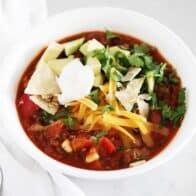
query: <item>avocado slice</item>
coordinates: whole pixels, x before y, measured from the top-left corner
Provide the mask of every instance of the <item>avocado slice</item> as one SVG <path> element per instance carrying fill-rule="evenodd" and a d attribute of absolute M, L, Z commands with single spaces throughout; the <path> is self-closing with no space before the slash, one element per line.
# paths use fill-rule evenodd
<path fill-rule="evenodd" d="M 79 48 L 83 43 L 85 41 L 85 37 L 84 39 L 83 37 L 63 44 L 61 45 L 63 46 L 65 50 L 65 54 L 68 56 L 72 54 L 79 49 Z"/>
<path fill-rule="evenodd" d="M 100 74 L 101 70 L 101 64 L 99 60 L 97 59 L 99 58 L 93 57 L 88 57 L 87 60 L 87 66 L 91 67 L 93 71 L 95 76 L 99 74 Z"/>
<path fill-rule="evenodd" d="M 49 61 L 48 64 L 49 68 L 57 75 L 61 75 L 60 74 L 63 68 L 67 63 L 71 62 L 74 58 L 73 54 L 72 56 L 71 54 L 69 57 L 61 59 L 57 59 Z"/>
<path fill-rule="evenodd" d="M 130 52 L 127 50 L 123 49 L 118 46 L 113 46 L 109 48 L 109 53 L 114 56 L 117 52 L 121 52 L 122 53 L 126 56 L 130 55 Z"/>
<path fill-rule="evenodd" d="M 90 40 L 83 44 L 80 48 L 80 52 L 85 56 L 92 56 L 95 50 L 100 50 L 104 48 L 104 45 L 95 39 L 91 39 L 93 40 Z"/>
<path fill-rule="evenodd" d="M 98 86 L 103 84 L 104 78 L 101 72 L 101 64 L 99 60 L 97 59 L 99 58 L 93 57 L 88 57 L 87 60 L 87 66 L 88 66 L 93 70 L 95 78 L 94 81 L 94 86 Z"/>
<path fill-rule="evenodd" d="M 52 60 L 56 59 L 63 50 L 63 48 L 61 44 L 55 42 L 51 42 L 53 43 L 49 43 L 51 44 L 48 46 L 40 59 L 37 64 L 37 68 L 43 64 L 43 62 L 46 63 L 51 60 Z"/>

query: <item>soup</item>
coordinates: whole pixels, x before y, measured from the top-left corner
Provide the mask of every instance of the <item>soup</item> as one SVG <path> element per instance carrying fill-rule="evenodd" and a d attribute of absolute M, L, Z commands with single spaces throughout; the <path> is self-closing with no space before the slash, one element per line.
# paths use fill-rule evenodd
<path fill-rule="evenodd" d="M 49 156 L 59 161 L 72 166 L 86 169 L 97 170 L 113 170 L 137 166 L 144 163 L 155 156 L 166 147 L 178 131 L 186 111 L 185 96 L 185 90 L 175 69 L 159 52 L 156 48 L 137 39 L 131 36 L 109 31 L 104 32 L 100 31 L 93 31 L 78 34 L 62 39 L 58 43 L 54 42 L 40 52 L 27 67 L 19 83 L 16 99 L 16 105 L 20 121 L 26 133 L 33 143 L 42 151 Z"/>

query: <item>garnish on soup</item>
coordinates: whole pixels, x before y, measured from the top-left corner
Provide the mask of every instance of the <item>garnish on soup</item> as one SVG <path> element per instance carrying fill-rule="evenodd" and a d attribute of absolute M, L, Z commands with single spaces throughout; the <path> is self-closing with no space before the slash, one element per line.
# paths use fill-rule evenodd
<path fill-rule="evenodd" d="M 19 84 L 16 100 L 16 105 L 20 119 L 26 133 L 34 143 L 38 147 L 44 152 L 55 159 L 74 166 L 87 169 L 100 170 L 111 170 L 137 166 L 146 162 L 160 152 L 169 143 L 179 128 L 186 112 L 186 89 L 182 88 L 181 81 L 175 70 L 160 54 L 157 49 L 130 36 L 109 31 L 104 32 L 95 31 L 78 34 L 64 39 L 57 43 L 52 43 L 33 60 L 23 75 Z"/>

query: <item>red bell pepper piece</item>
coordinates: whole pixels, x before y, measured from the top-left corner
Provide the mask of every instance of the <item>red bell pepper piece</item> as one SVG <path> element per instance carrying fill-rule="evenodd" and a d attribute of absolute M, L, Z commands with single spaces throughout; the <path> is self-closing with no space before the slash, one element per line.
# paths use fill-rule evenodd
<path fill-rule="evenodd" d="M 93 142 L 89 139 L 83 136 L 79 136 L 75 138 L 71 141 L 71 144 L 74 151 L 78 151 L 83 149 L 84 148 L 90 148 L 93 144 Z"/>
<path fill-rule="evenodd" d="M 30 100 L 29 95 L 25 94 L 24 93 L 21 97 L 19 104 L 20 104 L 22 114 L 27 117 L 30 117 L 40 108 Z"/>
<path fill-rule="evenodd" d="M 100 140 L 100 144 L 104 147 L 108 154 L 109 153 L 110 154 L 116 151 L 116 148 L 112 142 L 106 137 L 102 137 Z"/>
<path fill-rule="evenodd" d="M 47 126 L 47 130 L 46 133 L 49 139 L 50 138 L 59 138 L 60 136 L 60 135 L 64 129 L 64 124 L 61 122 L 56 122 L 52 124 Z"/>

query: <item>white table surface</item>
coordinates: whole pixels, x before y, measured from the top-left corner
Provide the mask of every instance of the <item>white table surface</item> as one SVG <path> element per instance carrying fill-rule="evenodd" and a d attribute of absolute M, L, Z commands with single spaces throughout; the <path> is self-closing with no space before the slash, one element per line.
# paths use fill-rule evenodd
<path fill-rule="evenodd" d="M 95 181 L 90 181 L 72 178 L 75 183 L 85 192 L 87 196 L 98 196 L 102 195 L 113 196 L 166 196 L 195 196 L 196 194 L 196 171 L 196 135 L 189 144 L 169 162 L 145 174 L 118 181 L 107 181 L 103 182 Z M 97 1 L 89 0 L 48 0 L 49 14 L 51 16 L 63 10 L 77 7 L 81 7 L 93 5 L 103 5 L 129 8 L 153 17 L 157 19 L 162 23 L 166 25 L 183 38 L 196 55 L 196 38 L 195 40 L 196 32 L 195 22 L 196 16 L 196 0 L 120 0 L 101 0 Z M 40 185 L 38 188 L 41 190 L 36 190 L 34 196 L 44 196 Z M 16 183 L 12 183 L 12 187 L 7 187 L 7 189 L 17 190 L 19 185 Z M 21 171 L 21 175 L 19 177 L 24 179 L 28 176 Z M 8 178 L 12 178 L 12 172 L 6 171 Z M 45 179 L 44 183 L 46 188 L 48 179 Z M 23 195 L 21 192 L 20 196 L 27 196 L 26 191 Z M 8 161 L 3 161 L 9 165 Z M 49 181 L 47 186 L 50 186 Z M 15 171 L 18 166 L 16 166 Z"/>

